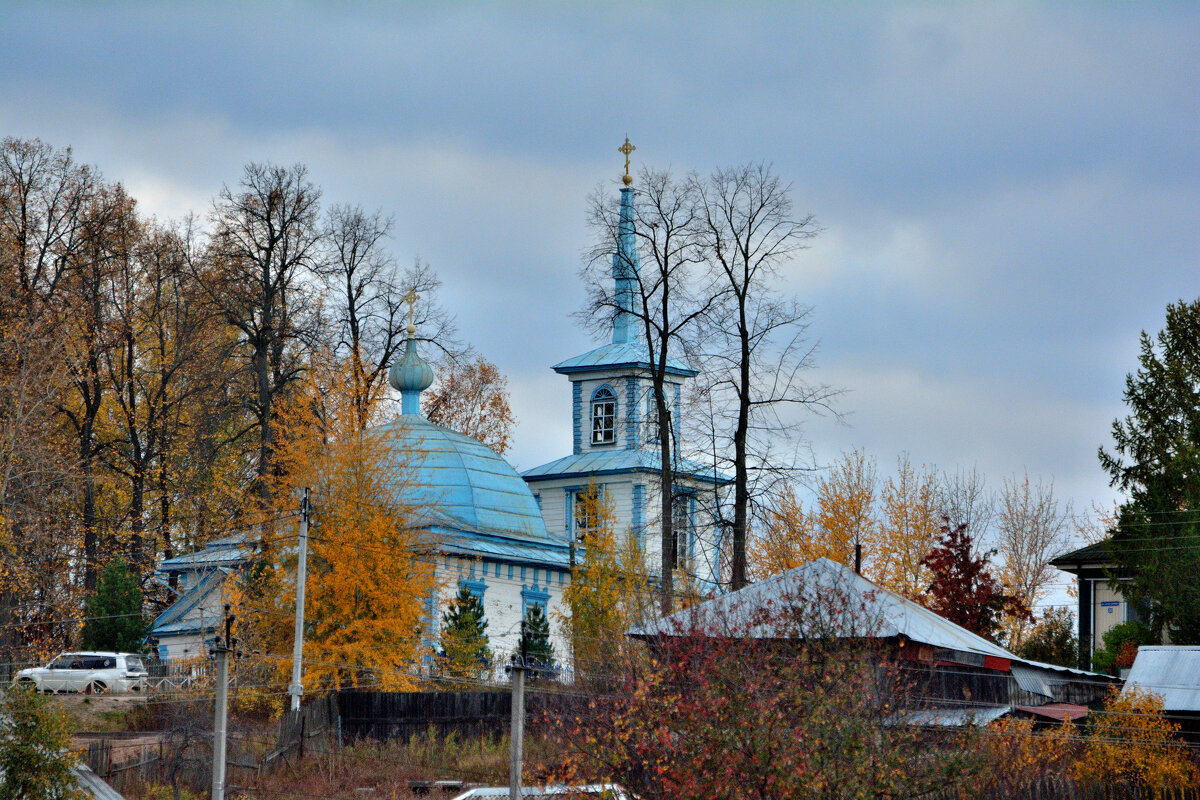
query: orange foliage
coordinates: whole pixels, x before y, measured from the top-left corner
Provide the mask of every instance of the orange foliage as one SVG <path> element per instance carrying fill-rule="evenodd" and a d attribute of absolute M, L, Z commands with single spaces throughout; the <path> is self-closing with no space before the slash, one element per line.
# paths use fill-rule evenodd
<path fill-rule="evenodd" d="M 512 429 L 516 421 L 509 404 L 507 380 L 493 364 L 477 355 L 474 361 L 467 363 L 453 363 L 441 376 L 438 385 L 424 395 L 424 413 L 430 421 L 476 439 L 502 455 L 510 446 Z"/>
<path fill-rule="evenodd" d="M 1162 697 L 1135 685 L 1128 685 L 1121 691 L 1113 690 L 1105 702 L 1104 711 L 1094 714 L 1094 720 L 1089 727 L 1085 756 L 1077 765 L 1077 773 L 1082 778 L 1104 783 L 1123 782 L 1133 783 L 1159 792 L 1200 784 L 1200 777 L 1195 764 L 1188 756 L 1188 749 L 1178 734 L 1180 726 L 1164 717 Z"/>
<path fill-rule="evenodd" d="M 1066 719 L 1057 727 L 1044 732 L 1035 732 L 1033 720 L 1005 718 L 980 729 L 979 754 L 985 767 L 980 783 L 972 788 L 981 795 L 989 792 L 999 796 L 1018 797 L 1023 790 L 1047 777 L 1060 774 L 1070 765 L 1079 742 L 1079 736 L 1073 723 Z"/>
<path fill-rule="evenodd" d="M 770 515 L 767 530 L 755 540 L 750 557 L 753 572 L 761 578 L 790 569 L 817 558 L 824 557 L 848 565 L 854 564 L 854 544 L 864 544 L 864 556 L 870 557 L 878 526 L 874 517 L 876 477 L 874 461 L 858 450 L 844 454 L 818 482 L 816 510 L 806 513 L 791 486 L 786 487 Z"/>
<path fill-rule="evenodd" d="M 301 401 L 284 408 L 279 419 L 286 438 L 278 453 L 286 474 L 276 495 L 287 502 L 298 496 L 302 487 L 311 487 L 312 511 L 305 610 L 304 685 L 308 692 L 367 684 L 387 690 L 413 689 L 418 680 L 417 669 L 429 623 L 425 602 L 434 592 L 434 569 L 429 542 L 410 523 L 419 511 L 399 501 L 407 467 L 390 438 L 376 429 L 361 431 L 345 363 L 315 369 Z M 290 670 L 291 627 L 286 621 L 294 607 L 296 522 L 273 553 L 269 574 L 250 572 L 263 590 L 247 592 L 244 598 L 258 594 L 268 616 L 278 617 L 258 625 L 256 646 L 277 656 L 277 674 Z M 251 607 L 240 618 L 253 619 L 257 614 Z"/>

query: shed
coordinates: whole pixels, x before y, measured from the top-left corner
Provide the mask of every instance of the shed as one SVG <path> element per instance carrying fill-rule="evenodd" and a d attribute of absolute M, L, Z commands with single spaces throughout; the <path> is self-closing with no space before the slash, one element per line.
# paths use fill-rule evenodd
<path fill-rule="evenodd" d="M 840 638 L 869 638 L 894 642 L 904 658 L 927 665 L 941 698 L 964 709 L 957 717 L 943 708 L 930 721 L 941 725 L 971 718 L 993 720 L 1018 704 L 1030 710 L 1053 703 L 1082 706 L 1100 699 L 1117 680 L 1109 676 L 1027 660 L 896 593 L 878 585 L 840 563 L 820 558 L 742 589 L 712 598 L 666 618 L 632 629 L 631 635 L 648 639 L 699 631 L 707 635 L 776 639 L 825 634 L 804 629 L 806 621 L 789 630 L 779 629 L 780 614 L 763 613 L 788 604 L 832 605 L 847 616 L 836 625 Z"/>

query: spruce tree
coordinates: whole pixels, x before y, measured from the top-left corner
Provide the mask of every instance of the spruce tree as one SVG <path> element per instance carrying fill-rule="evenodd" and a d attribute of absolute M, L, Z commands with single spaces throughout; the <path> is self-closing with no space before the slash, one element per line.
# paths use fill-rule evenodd
<path fill-rule="evenodd" d="M 149 625 L 143 614 L 143 594 L 136 578 L 125 561 L 115 560 L 107 565 L 101 574 L 95 591 L 88 599 L 86 606 L 87 620 L 81 634 L 82 647 L 91 650 L 126 652 L 139 652 L 143 647 L 145 638 L 149 630 Z"/>
<path fill-rule="evenodd" d="M 1100 449 L 1100 461 L 1114 487 L 1126 493 L 1127 498 L 1118 510 L 1117 524 L 1105 546 L 1116 567 L 1110 577 L 1120 582 L 1122 595 L 1137 610 L 1157 642 L 1167 633 L 1173 645 L 1200 644 L 1200 586 L 1195 579 L 1200 572 L 1200 300 L 1167 305 L 1165 327 L 1155 337 L 1141 333 L 1138 370 L 1126 376 L 1124 399 L 1130 413 L 1112 424 L 1113 450 Z"/>
<path fill-rule="evenodd" d="M 548 618 L 541 606 L 534 604 L 528 610 L 525 617 L 526 624 L 518 648 L 518 654 L 525 652 L 528 666 L 548 667 L 554 663 L 554 649 L 550 639 L 550 631 Z"/>
<path fill-rule="evenodd" d="M 482 678 L 490 671 L 491 661 L 484 607 L 481 599 L 473 594 L 464 585 L 453 600 L 442 618 L 441 644 L 442 652 L 439 659 L 443 670 L 449 677 L 458 680 Z"/>

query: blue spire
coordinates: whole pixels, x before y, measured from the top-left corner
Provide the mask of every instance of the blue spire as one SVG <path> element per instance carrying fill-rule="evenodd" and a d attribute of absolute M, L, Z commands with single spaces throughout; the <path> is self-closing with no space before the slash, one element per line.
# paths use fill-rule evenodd
<path fill-rule="evenodd" d="M 617 248 L 613 255 L 612 273 L 615 283 L 615 299 L 617 308 L 614 319 L 612 343 L 617 344 L 637 341 L 636 320 L 633 313 L 634 308 L 637 276 L 640 270 L 640 265 L 634 229 L 633 190 L 628 184 L 621 189 L 621 200 Z"/>

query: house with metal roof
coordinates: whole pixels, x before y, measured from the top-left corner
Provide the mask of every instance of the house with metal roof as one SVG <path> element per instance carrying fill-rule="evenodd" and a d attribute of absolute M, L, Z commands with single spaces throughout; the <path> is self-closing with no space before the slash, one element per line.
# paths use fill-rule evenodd
<path fill-rule="evenodd" d="M 1200 646 L 1177 646 L 1139 646 L 1136 658 L 1125 683 L 1125 690 L 1135 687 L 1158 694 L 1163 699 L 1163 711 L 1174 721 L 1180 724 L 1185 734 L 1192 740 L 1200 740 Z"/>
<path fill-rule="evenodd" d="M 618 531 L 632 530 L 641 545 L 652 580 L 662 568 L 662 541 L 652 533 L 662 512 L 658 478 L 662 463 L 652 385 L 653 364 L 634 306 L 640 264 L 634 230 L 634 191 L 628 179 L 621 193 L 617 246 L 612 258 L 614 313 L 611 341 L 551 367 L 570 381 L 573 432 L 572 453 L 521 473 L 537 499 L 549 531 L 569 542 L 572 553 L 581 558 L 590 518 L 580 499 L 593 485 L 611 505 Z M 709 466 L 674 455 L 671 466 L 674 472 L 672 507 L 674 563 L 704 586 L 715 587 L 719 576 L 720 530 L 715 512 L 716 491 L 732 481 Z M 664 366 L 672 428 L 678 442 L 684 386 L 699 372 L 678 358 L 668 358 Z"/>
<path fill-rule="evenodd" d="M 1080 662 L 1081 669 L 1089 667 L 1095 651 L 1103 646 L 1103 636 L 1116 625 L 1138 619 L 1136 611 L 1125 599 L 1120 590 L 1120 581 L 1113 579 L 1113 560 L 1108 552 L 1106 540 L 1071 551 L 1050 561 L 1052 566 L 1076 576 L 1078 585 L 1078 599 L 1077 616 Z"/>
<path fill-rule="evenodd" d="M 958 625 L 911 600 L 878 585 L 840 563 L 822 557 L 734 592 L 720 595 L 679 612 L 634 628 L 629 635 L 648 640 L 679 635 L 749 638 L 771 641 L 833 637 L 847 641 L 866 640 L 888 644 L 891 654 L 919 671 L 936 690 L 936 707 L 924 710 L 930 723 L 943 724 L 990 720 L 1014 712 L 1043 717 L 1080 719 L 1087 714 L 1087 705 L 1102 697 L 1117 679 L 1085 671 L 1022 659 L 1001 646 Z"/>

